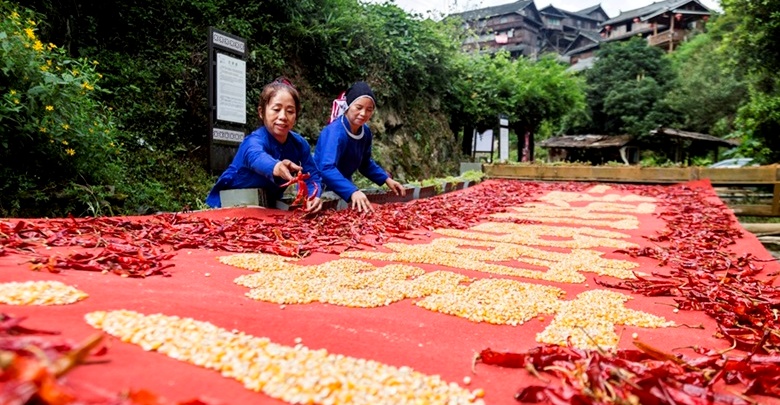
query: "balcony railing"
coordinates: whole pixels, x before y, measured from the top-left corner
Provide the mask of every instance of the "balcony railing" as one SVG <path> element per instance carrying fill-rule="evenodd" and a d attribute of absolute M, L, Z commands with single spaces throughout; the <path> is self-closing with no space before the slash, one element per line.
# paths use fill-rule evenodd
<path fill-rule="evenodd" d="M 684 40 L 685 36 L 685 31 L 681 30 L 675 30 L 673 31 L 667 31 L 659 33 L 655 35 L 651 35 L 647 37 L 650 46 L 657 46 L 666 45 L 671 42 L 676 44 Z"/>

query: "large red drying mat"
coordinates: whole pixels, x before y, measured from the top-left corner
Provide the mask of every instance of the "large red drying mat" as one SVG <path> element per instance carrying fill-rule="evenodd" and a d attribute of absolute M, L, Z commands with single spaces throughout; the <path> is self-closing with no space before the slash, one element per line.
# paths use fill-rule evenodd
<path fill-rule="evenodd" d="M 0 258 L 0 282 L 36 280 L 57 280 L 86 292 L 90 297 L 78 303 L 62 306 L 18 306 L 0 305 L 0 312 L 29 318 L 22 324 L 28 327 L 60 331 L 63 337 L 80 341 L 97 332 L 83 320 L 88 312 L 126 309 L 148 314 L 160 313 L 206 321 L 229 330 L 236 329 L 252 335 L 268 337 L 272 342 L 292 346 L 298 341 L 309 348 L 374 360 L 394 366 L 408 366 L 422 373 L 436 375 L 470 389 L 483 388 L 487 404 L 510 404 L 519 387 L 541 382 L 523 369 L 508 369 L 478 364 L 472 373 L 474 355 L 484 349 L 521 352 L 538 345 L 534 337 L 553 320 L 550 314 L 518 326 L 494 325 L 474 322 L 417 307 L 411 299 L 376 308 L 352 308 L 318 303 L 285 306 L 248 299 L 244 294 L 249 290 L 232 282 L 235 278 L 251 272 L 220 263 L 217 258 L 231 253 L 199 249 L 185 249 L 176 252 L 170 277 L 124 278 L 111 274 L 69 270 L 57 274 L 31 271 L 24 255 L 10 254 Z M 67 375 L 68 385 L 88 391 L 113 392 L 146 389 L 173 402 L 201 397 L 225 404 L 284 403 L 261 393 L 246 390 L 238 381 L 222 377 L 219 373 L 187 363 L 108 337 L 108 350 L 102 362 L 79 366 Z M 679 324 L 702 324 L 705 330 L 684 328 L 647 329 L 616 326 L 621 335 L 620 348 L 632 348 L 632 334 L 636 333 L 643 342 L 667 351 L 684 346 L 700 346 L 717 349 L 729 347 L 728 342 L 714 337 L 715 321 L 700 312 L 673 311 L 671 298 L 633 295 L 634 299 L 626 303 L 627 307 L 662 316 Z M 619 231 L 631 234 L 631 241 L 643 246 L 652 244 L 643 238 L 667 225 L 655 215 L 639 214 L 640 229 Z M 233 208 L 204 211 L 191 214 L 215 219 L 240 216 L 266 217 L 280 212 L 256 208 Z M 760 259 L 772 258 L 758 240 L 747 232 L 732 249 L 738 253 L 750 252 Z M 584 273 L 589 280 L 584 284 L 547 283 L 566 290 L 566 300 L 585 290 L 598 287 L 592 273 Z M 437 269 L 458 272 L 477 278 L 498 276 L 478 272 L 426 265 L 415 265 L 427 270 Z M 314 264 L 336 259 L 335 255 L 316 253 L 302 260 L 299 264 Z M 650 259 L 637 258 L 642 272 L 666 271 Z M 609 249 L 600 248 L 610 258 L 628 258 Z M 776 262 L 766 262 L 767 272 L 780 269 Z M 710 187 L 708 182 L 696 182 L 696 186 Z M 465 386 L 464 377 L 470 377 L 470 384 Z M 69 252 L 79 248 L 57 248 Z"/>

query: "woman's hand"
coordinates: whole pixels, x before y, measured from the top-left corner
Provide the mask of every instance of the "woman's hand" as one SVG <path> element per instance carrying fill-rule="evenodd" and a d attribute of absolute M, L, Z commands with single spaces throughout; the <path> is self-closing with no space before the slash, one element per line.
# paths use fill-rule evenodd
<path fill-rule="evenodd" d="M 406 190 L 400 183 L 388 177 L 385 183 L 396 195 L 405 196 Z"/>
<path fill-rule="evenodd" d="M 357 210 L 359 212 L 366 212 L 373 211 L 373 207 L 365 194 L 361 191 L 357 190 L 350 197 L 352 208 Z"/>
<path fill-rule="evenodd" d="M 320 211 L 322 207 L 322 202 L 321 198 L 317 197 L 314 197 L 306 201 L 306 206 L 304 210 L 305 212 L 310 213 L 316 213 Z"/>
<path fill-rule="evenodd" d="M 286 181 L 292 180 L 294 176 L 291 174 L 294 172 L 298 172 L 302 170 L 302 167 L 298 165 L 287 159 L 277 162 L 273 169 L 273 176 L 281 178 Z"/>

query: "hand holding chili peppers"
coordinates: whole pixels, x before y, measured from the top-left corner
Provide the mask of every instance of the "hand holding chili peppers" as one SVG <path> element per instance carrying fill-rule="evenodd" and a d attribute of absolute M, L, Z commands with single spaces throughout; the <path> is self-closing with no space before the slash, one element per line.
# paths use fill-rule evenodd
<path fill-rule="evenodd" d="M 282 178 L 283 180 L 290 181 L 295 177 L 291 174 L 294 172 L 300 172 L 302 169 L 302 167 L 298 165 L 287 159 L 285 159 L 276 163 L 273 169 L 273 176 Z"/>
<path fill-rule="evenodd" d="M 319 191 L 319 187 L 317 183 L 314 183 L 314 190 L 311 196 L 309 196 L 308 187 L 306 181 L 311 177 L 309 173 L 304 173 L 300 170 L 296 176 L 280 186 L 281 187 L 286 187 L 296 183 L 298 192 L 294 200 L 291 204 L 291 206 L 304 206 L 304 211 L 311 213 L 316 213 L 321 209 L 322 205 L 321 199 L 317 195 Z"/>

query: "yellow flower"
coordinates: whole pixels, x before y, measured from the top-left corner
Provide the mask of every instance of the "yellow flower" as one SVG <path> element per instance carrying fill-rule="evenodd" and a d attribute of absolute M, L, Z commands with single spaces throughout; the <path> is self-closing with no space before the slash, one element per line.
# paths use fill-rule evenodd
<path fill-rule="evenodd" d="M 17 20 L 19 17 L 19 15 L 17 11 L 13 11 L 10 16 L 11 19 Z"/>
<path fill-rule="evenodd" d="M 17 104 L 21 103 L 20 102 L 20 100 L 18 99 L 14 99 L 14 103 Z"/>
<path fill-rule="evenodd" d="M 44 133 L 48 132 L 47 131 L 46 127 L 41 127 L 39 128 L 40 132 Z"/>
<path fill-rule="evenodd" d="M 35 26 L 36 24 L 36 22 L 32 20 L 28 20 L 28 24 L 32 26 Z"/>
<path fill-rule="evenodd" d="M 94 60 L 92 62 L 93 65 L 97 66 L 99 63 L 98 61 Z"/>
<path fill-rule="evenodd" d="M 62 128 L 66 130 L 70 129 L 69 128 L 69 124 L 65 123 L 67 124 L 62 124 Z"/>
<path fill-rule="evenodd" d="M 110 141 L 109 146 L 113 148 L 115 145 L 112 141 L 111 143 Z"/>
<path fill-rule="evenodd" d="M 48 105 L 44 108 L 48 111 L 53 111 L 54 109 L 55 108 L 51 105 Z"/>
<path fill-rule="evenodd" d="M 91 133 L 92 133 L 95 131 L 91 128 L 90 127 L 88 131 Z"/>
<path fill-rule="evenodd" d="M 79 71 L 75 69 L 74 68 L 71 72 L 74 76 L 78 76 L 79 75 Z"/>
<path fill-rule="evenodd" d="M 36 39 L 34 32 L 35 31 L 31 28 L 25 28 L 24 30 L 26 34 L 29 39 L 34 40 Z"/>
<path fill-rule="evenodd" d="M 66 146 L 68 145 L 68 142 L 66 140 L 62 140 L 61 143 Z"/>
<path fill-rule="evenodd" d="M 53 62 L 50 58 L 48 61 L 47 59 L 47 64 L 48 66 L 52 66 Z"/>
<path fill-rule="evenodd" d="M 15 95 L 17 93 L 16 90 L 11 89 L 10 92 L 11 95 Z"/>
<path fill-rule="evenodd" d="M 48 71 L 49 67 L 45 65 L 41 65 L 43 66 L 40 66 L 40 70 L 44 72 Z"/>
<path fill-rule="evenodd" d="M 69 148 L 65 150 L 66 153 L 71 156 L 75 155 L 75 150 L 71 148 Z"/>
<path fill-rule="evenodd" d="M 49 50 L 52 50 L 57 48 L 56 44 L 50 43 L 48 45 Z"/>
<path fill-rule="evenodd" d="M 33 47 L 34 50 L 39 52 L 43 50 L 43 45 L 41 41 L 39 40 L 35 40 Z"/>
<path fill-rule="evenodd" d="M 83 82 L 82 87 L 83 88 L 87 90 L 94 90 L 94 87 L 87 82 Z"/>
<path fill-rule="evenodd" d="M 103 75 L 101 73 L 97 73 L 98 78 L 103 78 Z"/>

